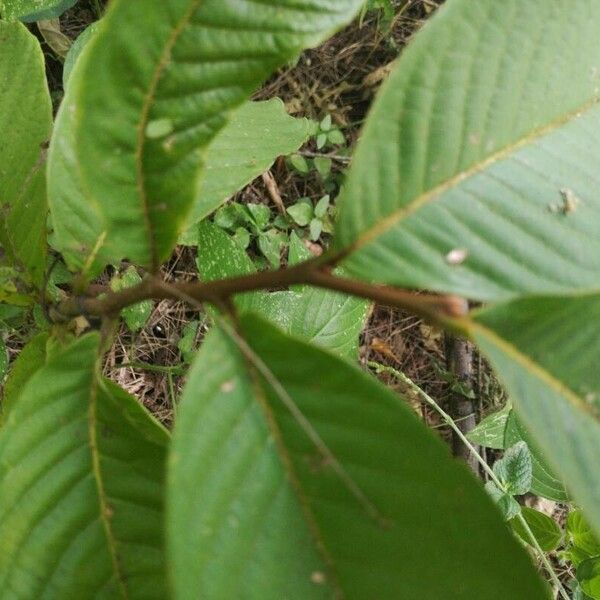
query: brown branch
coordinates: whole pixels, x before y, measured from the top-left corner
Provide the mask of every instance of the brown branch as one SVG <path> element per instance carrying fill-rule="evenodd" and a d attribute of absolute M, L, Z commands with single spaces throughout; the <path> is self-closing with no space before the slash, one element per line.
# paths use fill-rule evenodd
<path fill-rule="evenodd" d="M 306 284 L 371 300 L 377 303 L 401 308 L 438 322 L 450 318 L 464 316 L 467 306 L 463 299 L 453 296 L 440 296 L 416 293 L 388 286 L 375 285 L 334 275 L 325 266 L 331 259 L 322 256 L 293 267 L 274 271 L 265 271 L 249 275 L 207 282 L 179 282 L 165 286 L 161 279 L 147 278 L 136 286 L 117 292 L 110 291 L 98 297 L 73 297 L 63 301 L 51 309 L 52 320 L 59 321 L 80 315 L 103 317 L 116 316 L 122 309 L 147 299 L 180 299 L 183 295 L 199 303 L 225 304 L 236 294 L 261 290 L 281 290 L 293 285 Z"/>

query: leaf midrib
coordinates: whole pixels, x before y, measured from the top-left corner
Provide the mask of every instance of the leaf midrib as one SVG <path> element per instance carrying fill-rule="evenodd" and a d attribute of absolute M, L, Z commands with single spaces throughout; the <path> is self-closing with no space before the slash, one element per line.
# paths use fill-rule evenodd
<path fill-rule="evenodd" d="M 269 403 L 267 394 L 262 383 L 260 374 L 248 358 L 244 356 L 251 386 L 267 427 L 274 439 L 282 466 L 300 505 L 302 513 L 318 553 L 322 559 L 330 577 L 328 583 L 338 598 L 344 596 L 335 568 L 335 562 L 327 549 L 323 535 L 311 508 L 301 483 L 295 472 L 292 459 L 285 443 L 276 418 Z"/>
<path fill-rule="evenodd" d="M 113 572 L 116 577 L 121 596 L 124 600 L 128 600 L 129 596 L 124 576 L 120 567 L 116 540 L 114 534 L 110 520 L 110 509 L 106 493 L 100 462 L 100 454 L 98 446 L 97 433 L 97 408 L 98 386 L 97 375 L 94 371 L 89 399 L 88 416 L 88 432 L 92 467 L 92 471 L 96 485 L 98 495 L 99 509 L 99 517 L 106 536 L 107 546 L 113 568 Z"/>
<path fill-rule="evenodd" d="M 422 207 L 434 201 L 466 180 L 484 171 L 489 167 L 507 158 L 522 148 L 553 132 L 563 126 L 579 118 L 591 110 L 600 103 L 600 97 L 594 97 L 580 107 L 521 137 L 468 168 L 459 172 L 440 184 L 418 195 L 407 204 L 395 210 L 362 233 L 344 250 L 344 255 L 357 251 L 385 234 L 400 222 L 415 213 Z"/>
<path fill-rule="evenodd" d="M 162 75 L 169 62 L 172 51 L 184 29 L 189 23 L 193 15 L 203 0 L 191 0 L 189 7 L 175 27 L 166 42 L 152 76 L 149 87 L 143 102 L 140 120 L 137 129 L 137 144 L 135 156 L 137 188 L 141 199 L 144 222 L 148 235 L 150 249 L 152 270 L 156 271 L 160 265 L 160 261 L 156 244 L 154 226 L 151 218 L 148 197 L 146 190 L 143 158 L 146 141 L 146 131 L 149 120 L 150 113 Z"/>

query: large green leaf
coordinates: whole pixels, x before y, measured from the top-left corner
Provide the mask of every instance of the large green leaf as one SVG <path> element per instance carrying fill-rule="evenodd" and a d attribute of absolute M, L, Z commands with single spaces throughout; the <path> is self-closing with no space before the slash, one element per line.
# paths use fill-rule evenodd
<path fill-rule="evenodd" d="M 2 211 L 0 222 L 0 243 L 13 262 L 21 265 L 29 274 L 29 279 L 39 285 L 43 279 L 46 251 L 46 193 L 43 171 L 45 156 L 45 145 L 49 139 L 52 123 L 52 108 L 45 76 L 45 67 L 43 54 L 37 39 L 21 24 L 0 22 L 0 128 L 2 139 L 0 146 L 0 204 Z"/>
<path fill-rule="evenodd" d="M 107 223 L 107 243 L 111 253 L 145 266 L 155 266 L 171 252 L 199 192 L 199 178 L 205 150 L 220 129 L 226 124 L 228 117 L 271 72 L 297 55 L 305 47 L 315 44 L 348 21 L 359 8 L 362 0 L 233 0 L 226 2 L 219 0 L 113 0 L 95 36 L 84 52 L 71 76 L 63 111 L 72 112 L 69 124 L 85 202 L 95 204 Z"/>
<path fill-rule="evenodd" d="M 333 292 L 308 286 L 296 286 L 291 291 L 270 292 L 260 291 L 241 294 L 234 300 L 241 313 L 253 311 L 279 326 L 283 331 L 329 349 L 345 357 L 357 358 L 359 335 L 363 328 L 369 303 L 364 300 Z M 256 268 L 244 250 L 223 230 L 209 222 L 202 222 L 198 230 L 198 267 L 202 278 L 208 281 L 241 275 L 256 273 Z M 302 242 L 293 234 L 290 239 L 290 265 L 307 258 L 302 249 Z"/>
<path fill-rule="evenodd" d="M 267 383 L 223 333 L 213 329 L 194 363 L 178 415 L 170 460 L 167 513 L 168 546 L 175 598 L 354 598 L 541 599 L 547 596 L 527 557 L 510 536 L 488 497 L 463 465 L 451 459 L 443 443 L 421 424 L 408 406 L 372 378 L 329 353 L 283 335 L 253 314 L 242 320 L 241 329 L 247 336 L 256 360 L 271 372 Z"/>
<path fill-rule="evenodd" d="M 90 334 L 56 355 L 31 377 L 13 405 L 0 432 L 0 594 L 7 598 L 152 598 L 166 598 L 162 545 L 162 488 L 168 435 L 135 400 L 115 385 L 96 376 L 99 334 Z"/>
<path fill-rule="evenodd" d="M 4 19 L 18 19 L 22 21 L 29 22 L 54 18 L 59 16 L 64 12 L 76 4 L 77 0 L 0 0 L 0 11 Z"/>
<path fill-rule="evenodd" d="M 547 460 L 564 482 L 569 491 L 582 506 L 596 532 L 600 532 L 600 477 L 598 473 L 598 458 L 600 454 L 600 337 L 600 295 L 590 294 L 570 298 L 554 297 L 523 299 L 492 307 L 475 314 L 475 322 L 470 325 L 472 335 L 497 369 L 497 373 L 508 389 L 518 415 Z"/>
<path fill-rule="evenodd" d="M 342 199 L 336 239 L 337 249 L 352 253 L 344 264 L 352 274 L 366 279 L 449 292 L 476 299 L 505 299 L 531 293 L 555 294 L 600 288 L 600 207 L 598 166 L 600 159 L 600 41 L 597 24 L 600 20 L 600 3 L 589 0 L 503 0 L 448 0 L 405 50 L 374 106 L 361 140 Z"/>
<path fill-rule="evenodd" d="M 247 102 L 231 115 L 231 120 L 216 136 L 207 151 L 199 196 L 194 205 L 189 223 L 195 223 L 206 217 L 229 197 L 269 168 L 278 156 L 290 154 L 306 141 L 310 133 L 310 122 L 306 119 L 297 119 L 288 115 L 282 101 L 278 98 L 263 102 Z"/>

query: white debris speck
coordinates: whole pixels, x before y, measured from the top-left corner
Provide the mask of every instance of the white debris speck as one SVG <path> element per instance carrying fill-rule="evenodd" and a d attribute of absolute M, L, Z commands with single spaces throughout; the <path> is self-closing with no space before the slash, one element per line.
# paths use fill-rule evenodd
<path fill-rule="evenodd" d="M 469 254 L 467 249 L 462 248 L 457 248 L 452 250 L 446 255 L 445 259 L 448 265 L 455 266 L 462 264 L 467 258 Z"/>

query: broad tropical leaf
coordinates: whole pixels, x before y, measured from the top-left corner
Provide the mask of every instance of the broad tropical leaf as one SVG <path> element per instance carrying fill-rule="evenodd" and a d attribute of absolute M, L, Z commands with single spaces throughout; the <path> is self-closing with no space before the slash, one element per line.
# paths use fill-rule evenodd
<path fill-rule="evenodd" d="M 199 190 L 199 178 L 206 148 L 227 121 L 228 117 L 271 72 L 348 21 L 360 7 L 362 0 L 232 0 L 226 3 L 221 0 L 114 0 L 102 20 L 99 31 L 79 60 L 72 76 L 62 111 L 73 112 L 68 122 L 85 202 L 95 204 L 108 226 L 106 243 L 112 254 L 154 269 L 168 255 L 185 225 Z"/>
<path fill-rule="evenodd" d="M 46 191 L 44 177 L 45 149 L 52 127 L 52 107 L 46 82 L 44 57 L 37 39 L 21 24 L 0 22 L 0 128 L 2 139 L 0 146 L 0 206 L 2 210 L 0 221 L 0 243 L 12 261 L 12 266 L 19 265 L 28 273 L 30 282 L 40 285 L 43 279 L 46 251 Z"/>
<path fill-rule="evenodd" d="M 307 286 L 295 286 L 291 291 L 269 292 L 260 291 L 242 294 L 236 297 L 236 307 L 242 312 L 255 312 L 279 326 L 283 331 L 326 348 L 346 357 L 357 359 L 359 334 L 362 330 L 369 304 L 366 300 Z M 244 250 L 225 232 L 211 223 L 202 222 L 198 230 L 198 268 L 203 279 L 212 280 L 254 273 L 256 268 Z M 298 237 L 291 235 L 289 264 L 294 264 L 308 258 Z"/>
<path fill-rule="evenodd" d="M 56 355 L 30 378 L 11 409 L 0 433 L 0 588 L 4 596 L 14 598 L 166 598 L 162 549 L 162 486 L 168 435 L 135 400 L 115 385 L 95 376 L 99 336 L 91 333 Z"/>
<path fill-rule="evenodd" d="M 597 466 L 600 453 L 600 370 L 598 364 L 600 357 L 600 295 L 589 294 L 569 298 L 555 297 L 522 299 L 486 309 L 475 314 L 474 322 L 469 325 L 472 336 L 488 356 L 508 390 L 518 415 L 544 456 L 560 477 L 574 498 L 583 508 L 596 532 L 600 532 L 600 479 Z"/>
<path fill-rule="evenodd" d="M 430 433 L 403 402 L 366 374 L 329 353 L 283 335 L 252 314 L 240 324 L 257 360 L 271 372 L 267 382 L 224 334 L 214 329 L 199 353 L 184 392 L 173 439 L 168 490 L 168 549 L 176 598 L 332 598 L 431 598 L 466 599 L 547 598 L 528 558 L 505 529 L 493 505 L 463 465 L 452 460 L 442 442 Z"/>
<path fill-rule="evenodd" d="M 600 288 L 600 207 L 598 165 L 600 161 L 600 43 L 597 26 L 600 19 L 600 3 L 588 0 L 505 0 L 448 0 L 405 50 L 377 100 L 359 145 L 341 204 L 336 243 L 338 250 L 350 254 L 344 265 L 353 275 L 371 280 L 447 292 L 481 300 L 506 299 L 529 294 L 559 294 Z"/>
<path fill-rule="evenodd" d="M 3 19 L 17 19 L 25 22 L 29 22 L 55 18 L 76 4 L 77 0 L 0 0 L 0 11 Z"/>

